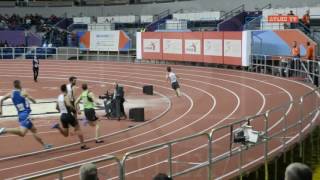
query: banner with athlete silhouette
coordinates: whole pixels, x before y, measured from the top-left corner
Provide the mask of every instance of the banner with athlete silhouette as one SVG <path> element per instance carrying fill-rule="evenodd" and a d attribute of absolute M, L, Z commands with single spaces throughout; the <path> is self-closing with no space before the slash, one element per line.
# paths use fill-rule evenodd
<path fill-rule="evenodd" d="M 243 32 L 143 32 L 141 36 L 142 54 L 142 58 L 145 59 L 159 60 L 174 61 L 201 62 L 208 63 L 224 64 L 235 65 L 244 65 L 243 60 L 242 54 L 243 39 Z"/>
<path fill-rule="evenodd" d="M 203 49 L 202 45 L 203 37 L 203 33 L 201 32 L 185 32 L 184 34 L 183 32 L 184 50 L 183 57 L 184 61 L 198 62 L 202 62 L 203 60 Z"/>
<path fill-rule="evenodd" d="M 162 35 L 163 49 L 162 54 L 163 52 L 163 59 L 165 60 L 182 61 L 184 60 L 183 56 L 184 52 L 183 39 L 183 33 L 179 32 L 163 32 Z"/>
<path fill-rule="evenodd" d="M 215 33 L 209 32 L 204 32 L 203 35 L 203 62 L 208 63 L 212 63 L 223 64 L 223 32 L 213 32 Z"/>
<path fill-rule="evenodd" d="M 142 33 L 141 34 L 141 53 L 143 58 L 145 59 L 158 60 L 162 60 L 162 33 L 154 32 L 144 32 Z M 139 43 L 138 41 L 137 45 Z"/>

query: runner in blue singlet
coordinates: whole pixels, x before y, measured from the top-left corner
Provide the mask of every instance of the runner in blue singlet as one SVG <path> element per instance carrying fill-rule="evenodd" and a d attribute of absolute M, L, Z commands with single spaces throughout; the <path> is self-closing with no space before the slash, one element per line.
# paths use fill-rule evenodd
<path fill-rule="evenodd" d="M 36 103 L 36 102 L 32 97 L 28 95 L 26 91 L 22 90 L 21 84 L 19 80 L 15 80 L 13 84 L 14 84 L 14 88 L 11 93 L 6 94 L 0 101 L 0 115 L 2 115 L 2 108 L 3 102 L 7 99 L 11 98 L 14 105 L 15 106 L 18 113 L 18 117 L 20 126 L 19 128 L 0 128 L 0 135 L 3 134 L 7 133 L 14 134 L 19 136 L 24 137 L 29 130 L 32 133 L 34 138 L 46 149 L 53 147 L 51 146 L 53 145 L 45 144 L 42 140 L 37 134 L 37 130 L 31 121 L 30 115 L 31 111 L 30 105 L 28 100 L 29 100 L 34 103 Z"/>

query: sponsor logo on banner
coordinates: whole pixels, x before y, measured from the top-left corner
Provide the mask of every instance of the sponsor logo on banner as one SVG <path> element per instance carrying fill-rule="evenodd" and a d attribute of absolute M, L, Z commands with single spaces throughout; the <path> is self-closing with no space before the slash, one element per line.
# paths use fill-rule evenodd
<path fill-rule="evenodd" d="M 170 54 L 182 54 L 182 39 L 163 39 L 163 53 Z"/>
<path fill-rule="evenodd" d="M 226 40 L 228 39 L 224 40 L 224 56 L 235 57 L 241 57 L 241 40 Z"/>
<path fill-rule="evenodd" d="M 200 55 L 201 53 L 201 40 L 185 40 L 185 54 L 187 54 Z"/>
<path fill-rule="evenodd" d="M 144 39 L 143 42 L 143 50 L 144 52 L 155 53 L 160 53 L 160 39 Z"/>
<path fill-rule="evenodd" d="M 222 46 L 223 48 L 222 41 L 221 39 L 204 39 L 204 55 L 211 56 L 221 56 L 223 55 L 222 51 L 223 53 Z"/>
<path fill-rule="evenodd" d="M 268 16 L 268 22 L 271 23 L 298 23 L 299 21 L 299 17 L 297 16 L 280 15 L 271 15 L 273 16 Z"/>
<path fill-rule="evenodd" d="M 95 51 L 118 51 L 119 49 L 119 31 L 91 31 L 90 34 L 90 50 Z"/>

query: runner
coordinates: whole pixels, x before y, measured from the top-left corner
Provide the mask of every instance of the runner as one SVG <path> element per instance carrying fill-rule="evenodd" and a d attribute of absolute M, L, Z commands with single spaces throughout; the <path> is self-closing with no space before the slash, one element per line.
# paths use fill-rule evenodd
<path fill-rule="evenodd" d="M 89 147 L 85 145 L 84 140 L 84 138 L 78 122 L 76 118 L 75 117 L 76 111 L 71 103 L 71 102 L 67 94 L 67 87 L 64 83 L 60 88 L 62 93 L 58 96 L 57 107 L 56 105 L 57 110 L 61 113 L 60 120 L 62 127 L 61 127 L 59 123 L 54 124 L 52 127 L 54 129 L 58 129 L 61 134 L 65 137 L 69 137 L 69 126 L 73 127 L 76 134 L 77 134 L 81 144 L 81 149 L 84 150 L 89 149 Z"/>
<path fill-rule="evenodd" d="M 84 112 L 85 116 L 88 121 L 89 125 L 96 128 L 95 135 L 96 143 L 103 143 L 104 141 L 99 139 L 100 135 L 100 129 L 99 131 L 100 125 L 100 121 L 96 116 L 95 109 L 95 104 L 99 104 L 94 95 L 88 88 L 88 86 L 86 83 L 82 84 L 82 90 L 83 90 L 82 94 L 78 97 L 75 103 L 76 107 L 80 107 L 78 106 L 81 100 L 83 103 L 84 108 Z M 79 108 L 78 109 L 78 113 L 81 114 L 81 112 Z"/>
<path fill-rule="evenodd" d="M 76 89 L 76 84 L 77 78 L 73 76 L 72 76 L 69 78 L 69 82 L 66 87 L 67 87 L 67 94 L 72 105 L 75 107 L 75 96 L 76 92 L 74 91 L 76 91 L 75 87 Z"/>
<path fill-rule="evenodd" d="M 21 83 L 19 80 L 15 80 L 13 83 L 14 88 L 11 93 L 6 94 L 0 101 L 0 117 L 2 114 L 2 106 L 4 101 L 10 98 L 11 98 L 14 105 L 15 106 L 18 113 L 18 117 L 20 126 L 19 128 L 0 128 L 0 134 L 5 134 L 7 133 L 17 135 L 21 137 L 24 137 L 28 131 L 30 131 L 37 142 L 38 142 L 46 149 L 52 148 L 52 145 L 48 144 L 45 144 L 42 139 L 38 136 L 36 127 L 32 124 L 30 116 L 31 110 L 29 102 L 36 103 L 36 102 L 26 91 L 22 89 Z"/>
<path fill-rule="evenodd" d="M 177 96 L 180 97 L 181 95 L 180 86 L 177 80 L 177 78 L 180 78 L 173 72 L 172 71 L 172 70 L 170 66 L 168 66 L 167 69 L 167 80 L 171 82 L 171 85 L 172 87 L 175 91 Z"/>

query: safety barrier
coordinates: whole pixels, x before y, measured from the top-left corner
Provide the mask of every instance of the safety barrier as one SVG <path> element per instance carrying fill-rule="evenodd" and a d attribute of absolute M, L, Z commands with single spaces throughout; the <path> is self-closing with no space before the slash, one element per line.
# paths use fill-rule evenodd
<path fill-rule="evenodd" d="M 104 60 L 131 61 L 135 60 L 135 49 L 131 49 L 127 51 L 90 51 L 86 49 L 67 47 L 54 48 L 46 47 L 6 47 L 4 48 L 0 48 L 0 59 L 7 59 L 5 60 L 13 59 L 22 60 L 29 59 L 33 59 L 36 55 L 38 59 L 59 60 Z"/>
<path fill-rule="evenodd" d="M 97 160 L 88 161 L 80 163 L 74 164 L 70 164 L 63 166 L 64 167 L 54 169 L 48 172 L 48 171 L 41 172 L 36 174 L 37 175 L 33 175 L 26 177 L 20 178 L 20 180 L 25 180 L 36 179 L 52 175 L 57 175 L 58 173 L 58 179 L 61 180 L 63 179 L 63 174 L 64 172 L 78 168 L 80 168 L 83 164 L 90 163 L 99 163 L 109 161 L 116 161 L 117 165 L 118 163 L 119 171 L 119 179 L 122 179 L 121 167 L 120 162 L 118 158 L 114 156 L 108 156 L 110 155 L 95 159 Z"/>
<path fill-rule="evenodd" d="M 306 135 L 314 128 L 319 125 L 320 101 L 320 88 L 315 88 L 297 99 L 295 99 L 261 113 L 238 120 L 232 122 L 223 126 L 217 127 L 210 131 L 206 130 L 193 135 L 128 152 L 123 156 L 121 160 L 113 156 L 100 159 L 91 162 L 95 163 L 110 160 L 115 160 L 119 169 L 119 180 L 125 180 L 127 174 L 127 161 L 136 158 L 146 152 L 161 150 L 166 148 L 167 152 L 167 158 L 157 163 L 167 163 L 169 177 L 178 177 L 204 168 L 208 169 L 207 179 L 212 179 L 217 177 L 224 178 L 238 175 L 242 177 L 244 171 L 251 167 L 250 165 L 264 164 L 265 174 L 265 180 L 269 179 L 268 161 L 277 155 L 277 152 L 285 152 L 289 147 L 295 143 L 301 143 Z M 184 169 L 177 172 L 173 172 L 173 162 L 177 157 L 173 152 L 176 145 L 183 142 L 196 139 L 201 137 L 204 144 L 198 148 L 207 150 L 206 160 Z M 252 65 L 249 70 L 260 73 L 275 75 L 275 70 L 281 68 L 280 64 L 275 65 L 266 60 L 269 57 L 260 55 L 252 55 Z M 257 141 L 245 143 L 235 143 L 236 138 L 235 134 L 241 128 L 251 126 L 257 132 L 259 137 Z M 63 180 L 63 173 L 71 169 L 80 167 L 82 163 L 66 165 L 62 167 L 48 170 L 31 176 L 27 176 L 21 179 L 33 179 L 47 176 L 55 174 L 59 174 L 59 178 Z M 219 163 L 232 158 L 239 160 L 224 174 L 218 174 L 222 172 L 215 171 L 215 166 Z M 287 69 L 294 72 L 298 75 L 303 73 L 308 74 L 305 69 L 291 69 L 290 65 Z M 291 109 L 295 109 L 298 114 L 290 114 Z M 313 71 L 312 76 L 319 77 L 319 75 Z M 300 157 L 303 153 L 303 148 L 300 148 Z M 251 158 L 245 158 L 250 154 Z"/>

